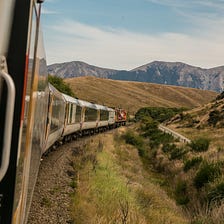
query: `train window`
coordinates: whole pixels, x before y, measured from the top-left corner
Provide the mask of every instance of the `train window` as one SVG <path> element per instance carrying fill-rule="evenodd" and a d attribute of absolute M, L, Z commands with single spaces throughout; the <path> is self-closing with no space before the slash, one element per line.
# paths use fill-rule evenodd
<path fill-rule="evenodd" d="M 101 110 L 100 111 L 100 120 L 103 121 L 110 119 L 109 118 L 109 111 Z"/>
<path fill-rule="evenodd" d="M 86 123 L 88 121 L 96 121 L 97 119 L 97 110 L 95 109 L 90 108 L 86 108 L 85 113 L 85 119 Z"/>
<path fill-rule="evenodd" d="M 76 111 L 75 122 L 77 123 L 81 122 L 81 116 L 82 108 L 79 106 L 76 107 Z"/>
<path fill-rule="evenodd" d="M 73 107 L 72 112 L 72 118 L 71 123 L 75 123 L 76 113 L 76 105 L 74 104 L 71 106 Z"/>
<path fill-rule="evenodd" d="M 53 100 L 52 107 L 52 113 L 51 122 L 50 133 L 54 132 L 55 131 L 60 128 L 60 113 L 62 105 L 61 104 L 61 100 L 57 97 L 55 95 Z"/>
<path fill-rule="evenodd" d="M 73 108 L 72 104 L 69 104 L 69 119 L 68 123 L 71 124 L 72 122 L 72 120 Z"/>

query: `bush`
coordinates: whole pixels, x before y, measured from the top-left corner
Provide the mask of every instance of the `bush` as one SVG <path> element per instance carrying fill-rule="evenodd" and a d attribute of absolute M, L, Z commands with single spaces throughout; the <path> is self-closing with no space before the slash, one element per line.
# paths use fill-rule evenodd
<path fill-rule="evenodd" d="M 207 163 L 207 162 L 202 165 L 194 178 L 193 182 L 195 187 L 198 189 L 202 188 L 204 185 L 210 182 L 213 182 L 215 178 L 216 178 L 221 174 L 220 165 L 221 164 L 215 163 Z"/>
<path fill-rule="evenodd" d="M 209 117 L 208 121 L 209 125 L 213 125 L 213 127 L 215 127 L 219 120 L 220 122 L 221 118 L 222 120 L 223 118 L 218 110 L 214 110 L 209 113 Z"/>
<path fill-rule="evenodd" d="M 220 202 L 224 200 L 224 182 L 222 182 L 216 185 L 216 186 L 212 188 L 208 194 L 208 198 L 209 202 Z"/>
<path fill-rule="evenodd" d="M 185 161 L 183 170 L 185 171 L 183 172 L 186 172 L 192 168 L 193 167 L 201 163 L 203 159 L 201 158 L 203 157 L 197 157 L 193 158 L 189 160 Z"/>
<path fill-rule="evenodd" d="M 62 78 L 54 76 L 50 76 L 49 74 L 48 79 L 49 83 L 51 83 L 55 88 L 61 92 L 70 96 L 75 97 L 75 94 L 74 93 L 68 84 L 65 83 Z"/>
<path fill-rule="evenodd" d="M 162 148 L 162 151 L 165 153 L 169 153 L 173 151 L 173 150 L 177 150 L 175 149 L 177 148 L 175 144 L 164 144 Z"/>
<path fill-rule="evenodd" d="M 133 133 L 133 132 L 129 130 L 130 131 L 128 131 L 123 135 L 123 139 L 124 138 L 126 143 L 129 144 L 133 145 L 134 146 L 138 149 L 138 152 L 139 156 L 144 157 L 146 156 L 146 151 L 144 147 L 144 142 L 142 137 Z"/>
<path fill-rule="evenodd" d="M 189 197 L 187 195 L 187 185 L 186 181 L 179 181 L 176 186 L 175 189 L 175 197 L 177 204 L 182 205 L 186 205 L 189 201 Z"/>
<path fill-rule="evenodd" d="M 190 143 L 189 145 L 192 149 L 193 151 L 200 152 L 207 151 L 209 147 L 210 141 L 209 139 L 205 138 L 199 138 L 195 140 Z"/>
<path fill-rule="evenodd" d="M 185 110 L 184 108 L 174 108 L 156 107 L 145 107 L 147 108 L 142 108 L 138 110 L 135 116 L 135 117 L 137 121 L 141 120 L 145 117 L 151 117 L 153 119 L 157 120 L 159 122 L 164 122 L 164 121 L 169 119 L 179 113 Z"/>
<path fill-rule="evenodd" d="M 144 133 L 143 134 L 144 137 L 149 137 L 154 134 L 155 136 L 155 133 L 159 133 L 161 131 L 158 128 L 158 122 L 156 121 L 151 120 L 147 120 L 147 122 L 146 120 L 142 126 L 141 125 L 141 129 Z"/>
<path fill-rule="evenodd" d="M 178 159 L 182 159 L 182 157 L 188 152 L 183 148 L 179 148 L 177 147 L 173 149 L 170 154 L 170 159 L 173 160 Z"/>
<path fill-rule="evenodd" d="M 142 147 L 143 145 L 143 140 L 141 136 L 135 134 L 131 131 L 127 131 L 123 136 L 125 140 L 126 143 L 129 144 L 133 145 L 137 147 Z"/>

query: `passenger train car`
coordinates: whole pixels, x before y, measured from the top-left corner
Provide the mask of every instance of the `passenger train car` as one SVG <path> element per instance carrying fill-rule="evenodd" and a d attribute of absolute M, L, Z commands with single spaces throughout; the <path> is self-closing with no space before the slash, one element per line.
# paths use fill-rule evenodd
<path fill-rule="evenodd" d="M 44 0 L 0 0 L 0 224 L 24 224 L 27 222 L 29 209 L 31 204 L 32 196 L 39 168 L 41 156 L 51 148 L 82 135 L 88 135 L 106 130 L 120 125 L 124 125 L 126 120 L 126 112 L 121 109 L 114 109 L 73 98 L 61 93 L 47 82 L 47 71 L 46 60 L 40 25 L 41 4 Z"/>

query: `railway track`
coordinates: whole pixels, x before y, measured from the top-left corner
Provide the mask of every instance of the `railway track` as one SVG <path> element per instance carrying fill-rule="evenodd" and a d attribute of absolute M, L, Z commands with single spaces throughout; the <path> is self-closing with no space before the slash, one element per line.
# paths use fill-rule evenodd
<path fill-rule="evenodd" d="M 191 140 L 186 137 L 182 135 L 177 132 L 176 132 L 165 126 L 161 124 L 158 126 L 158 129 L 166 133 L 170 134 L 175 138 L 182 142 L 189 143 L 191 143 Z"/>

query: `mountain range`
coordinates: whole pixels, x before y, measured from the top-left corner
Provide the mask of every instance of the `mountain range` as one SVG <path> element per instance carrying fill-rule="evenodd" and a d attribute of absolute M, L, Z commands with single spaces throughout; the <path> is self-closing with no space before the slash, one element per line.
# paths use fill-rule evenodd
<path fill-rule="evenodd" d="M 129 71 L 125 70 L 118 70 L 103 68 L 87 64 L 83 62 L 77 61 L 72 61 L 74 62 L 69 62 L 53 64 L 48 66 L 48 73 L 63 78 L 68 78 L 84 76 L 92 76 L 100 78 L 104 78 L 116 80 L 121 80 L 143 82 L 147 82 L 161 84 L 180 86 L 202 89 L 203 90 L 210 90 L 218 92 L 223 92 L 224 66 L 207 69 L 202 68 L 193 66 L 180 62 L 171 62 L 155 61 L 136 68 Z"/>

